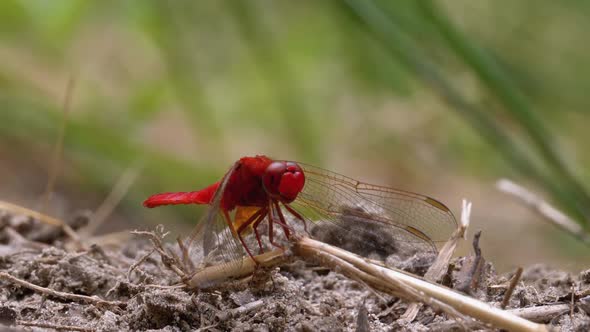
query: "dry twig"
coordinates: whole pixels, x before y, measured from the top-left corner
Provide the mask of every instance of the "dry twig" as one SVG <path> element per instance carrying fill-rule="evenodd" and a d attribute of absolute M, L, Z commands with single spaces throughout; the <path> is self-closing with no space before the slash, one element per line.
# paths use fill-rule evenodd
<path fill-rule="evenodd" d="M 473 291 L 477 289 L 483 270 L 483 268 L 485 261 L 481 253 L 481 249 L 479 246 L 479 240 L 481 235 L 481 231 L 479 231 L 474 234 L 473 243 L 474 255 L 472 260 L 468 259 L 465 260 L 462 268 L 457 278 L 458 279 L 453 288 L 467 294 L 472 294 Z"/>
<path fill-rule="evenodd" d="M 55 226 L 61 227 L 66 235 L 68 235 L 78 246 L 82 248 L 79 236 L 68 224 L 61 220 L 48 216 L 44 214 L 21 206 L 4 201 L 0 201 L 0 209 L 1 209 L 17 214 L 26 215 L 36 219 L 44 223 Z"/>
<path fill-rule="evenodd" d="M 554 319 L 554 318 L 567 312 L 570 308 L 569 304 L 550 304 L 546 305 L 531 307 L 506 310 L 507 312 L 536 323 L 547 323 Z M 446 321 L 429 327 L 436 328 L 436 330 L 445 331 L 455 330 L 457 325 L 456 322 L 450 321 Z M 478 328 L 478 326 L 471 324 L 466 324 L 469 328 L 474 330 Z"/>
<path fill-rule="evenodd" d="M 94 297 L 69 293 L 56 291 L 51 289 L 39 286 L 18 278 L 13 276 L 8 273 L 4 272 L 0 272 L 0 278 L 10 282 L 43 294 L 73 301 L 93 304 L 98 306 L 102 306 L 119 307 L 126 306 L 126 303 L 118 301 L 109 301 L 101 299 L 95 296 Z"/>
<path fill-rule="evenodd" d="M 160 254 L 162 261 L 166 267 L 173 271 L 176 274 L 183 280 L 187 280 L 187 274 L 182 263 L 179 258 L 175 254 L 165 250 L 163 244 L 162 240 L 169 232 L 164 233 L 164 229 L 162 225 L 157 225 L 156 232 L 144 231 L 131 231 L 132 234 L 147 236 L 152 242 L 156 251 Z"/>
<path fill-rule="evenodd" d="M 512 278 L 509 287 L 504 295 L 504 297 L 501 306 L 502 309 L 505 309 L 508 304 L 511 297 L 517 284 L 520 280 L 523 271 L 523 267 L 519 267 Z"/>
<path fill-rule="evenodd" d="M 506 311 L 518 316 L 529 320 L 535 322 L 543 323 L 551 321 L 555 317 L 567 312 L 571 309 L 569 304 L 552 304 L 546 305 L 533 307 L 512 309 Z"/>
<path fill-rule="evenodd" d="M 130 281 L 131 277 L 131 273 L 140 265 L 150 256 L 157 250 L 155 248 L 151 248 L 153 249 L 151 250 L 134 263 L 132 264 L 128 270 L 127 275 L 127 280 Z"/>
<path fill-rule="evenodd" d="M 229 310 L 220 311 L 216 314 L 220 321 L 224 321 L 229 319 L 233 317 L 238 317 L 243 315 L 251 311 L 256 310 L 260 308 L 264 305 L 264 300 L 257 300 L 252 302 L 245 304 L 237 308 Z"/>

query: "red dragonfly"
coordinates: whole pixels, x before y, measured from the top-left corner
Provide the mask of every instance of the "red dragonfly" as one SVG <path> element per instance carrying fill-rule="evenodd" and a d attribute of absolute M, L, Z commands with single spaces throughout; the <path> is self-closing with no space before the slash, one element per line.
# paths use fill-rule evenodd
<path fill-rule="evenodd" d="M 381 246 L 395 246 L 400 243 L 413 250 L 437 252 L 434 242 L 446 241 L 456 226 L 456 221 L 450 210 L 443 204 L 430 197 L 386 187 L 367 184 L 333 172 L 298 162 L 276 160 L 260 155 L 253 157 L 243 157 L 234 164 L 221 180 L 199 191 L 167 193 L 152 195 L 143 203 L 147 208 L 175 204 L 209 204 L 209 209 L 185 245 L 190 248 L 196 239 L 200 239 L 204 257 L 214 253 L 226 261 L 235 260 L 245 253 L 255 260 L 251 248 L 255 238 L 260 254 L 264 251 L 258 226 L 266 219 L 269 243 L 280 248 L 273 227 L 280 227 L 288 240 L 296 230 L 295 223 L 300 223 L 306 233 L 308 224 L 313 223 L 314 229 L 325 225 L 332 237 L 337 237 L 336 242 L 345 243 L 354 243 L 379 251 Z"/>

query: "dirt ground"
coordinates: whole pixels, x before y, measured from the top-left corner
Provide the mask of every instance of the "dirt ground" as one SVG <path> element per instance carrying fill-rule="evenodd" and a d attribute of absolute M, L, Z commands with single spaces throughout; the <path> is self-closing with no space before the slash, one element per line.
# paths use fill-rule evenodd
<path fill-rule="evenodd" d="M 485 326 L 467 322 L 461 325 L 424 305 L 414 321 L 408 322 L 400 318 L 409 304 L 402 300 L 376 292 L 364 285 L 311 263 L 299 261 L 265 272 L 264 276 L 205 291 L 188 290 L 179 285 L 179 277 L 168 269 L 156 251 L 141 261 L 154 248 L 150 241 L 140 236 L 131 236 L 120 245 L 99 244 L 82 251 L 72 250 L 66 236 L 57 230 L 29 217 L 0 211 L 0 331 L 44 330 L 105 331 L 149 330 L 154 331 L 412 331 L 462 330 L 465 326 L 478 330 L 487 330 Z M 537 265 L 525 268 L 506 309 L 567 305 L 565 309 L 536 319 L 565 331 L 590 331 L 590 270 L 572 274 Z M 443 280 L 444 284 L 496 306 L 502 302 L 513 273 L 498 275 L 489 261 L 474 273 L 472 268 L 474 256 L 454 258 Z M 417 253 L 409 257 L 390 256 L 385 260 L 412 273 L 424 274 L 432 257 Z M 82 215 L 69 222 L 74 228 L 84 224 L 86 218 Z M 23 286 L 18 280 L 42 287 L 36 290 Z"/>

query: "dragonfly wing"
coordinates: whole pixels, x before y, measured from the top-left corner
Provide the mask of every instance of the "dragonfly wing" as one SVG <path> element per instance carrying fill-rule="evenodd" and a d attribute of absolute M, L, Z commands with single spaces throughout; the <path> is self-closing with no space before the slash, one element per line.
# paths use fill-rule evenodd
<path fill-rule="evenodd" d="M 205 214 L 195 227 L 191 234 L 185 241 L 185 245 L 189 250 L 191 258 L 202 266 L 216 264 L 235 264 L 240 263 L 244 253 L 241 245 L 234 235 L 229 227 L 225 216 L 221 207 L 221 201 L 229 179 L 231 175 L 235 170 L 237 164 L 234 164 L 222 179 Z"/>
<path fill-rule="evenodd" d="M 318 222 L 318 229 L 329 232 L 336 241 L 347 242 L 357 239 L 360 244 L 379 252 L 385 247 L 409 248 L 418 251 L 437 251 L 434 242 L 447 240 L 456 226 L 456 221 L 449 209 L 441 203 L 429 197 L 386 187 L 367 184 L 327 170 L 299 163 L 305 172 L 306 180 L 305 187 L 291 206 L 313 221 Z"/>

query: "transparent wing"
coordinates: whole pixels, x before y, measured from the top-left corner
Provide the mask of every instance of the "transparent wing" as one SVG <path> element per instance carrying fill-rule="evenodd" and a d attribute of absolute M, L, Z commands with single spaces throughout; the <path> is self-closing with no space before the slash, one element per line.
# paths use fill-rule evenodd
<path fill-rule="evenodd" d="M 313 234 L 332 240 L 332 242 L 341 243 L 348 249 L 361 254 L 369 252 L 429 251 L 436 252 L 435 242 L 446 241 L 457 226 L 456 220 L 450 210 L 443 204 L 429 197 L 409 192 L 402 191 L 391 188 L 364 183 L 336 173 L 309 165 L 299 163 L 305 172 L 306 180 L 305 187 L 291 206 L 307 219 L 316 223 Z"/>
<path fill-rule="evenodd" d="M 242 246 L 239 242 L 233 235 L 231 230 L 228 226 L 227 222 L 221 207 L 221 201 L 229 179 L 237 164 L 234 164 L 223 178 L 216 192 L 210 205 L 202 218 L 191 233 L 186 239 L 184 243 L 185 247 L 188 248 L 189 255 L 195 265 L 202 267 L 210 265 L 237 264 L 241 264 L 241 259 L 245 253 Z"/>

